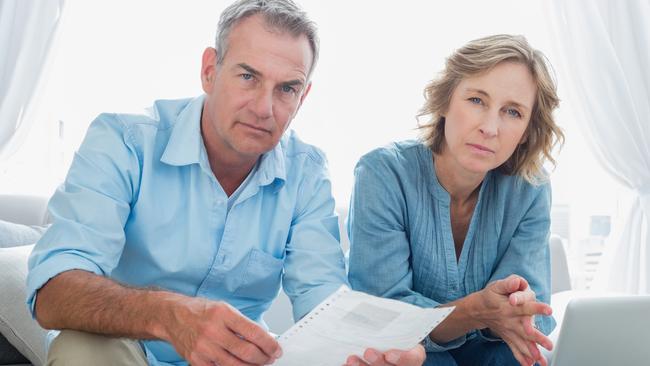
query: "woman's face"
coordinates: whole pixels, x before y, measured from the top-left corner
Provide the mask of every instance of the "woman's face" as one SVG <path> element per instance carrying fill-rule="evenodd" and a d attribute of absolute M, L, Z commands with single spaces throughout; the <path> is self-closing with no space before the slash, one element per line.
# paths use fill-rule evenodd
<path fill-rule="evenodd" d="M 453 92 L 448 110 L 445 114 L 445 145 L 441 155 L 445 158 L 451 158 L 463 169 L 471 173 L 486 173 L 504 163 L 512 154 L 519 143 L 525 141 L 524 133 L 529 122 L 536 95 L 536 85 L 531 74 L 524 64 L 512 62 L 502 62 L 486 73 L 463 79 Z"/>

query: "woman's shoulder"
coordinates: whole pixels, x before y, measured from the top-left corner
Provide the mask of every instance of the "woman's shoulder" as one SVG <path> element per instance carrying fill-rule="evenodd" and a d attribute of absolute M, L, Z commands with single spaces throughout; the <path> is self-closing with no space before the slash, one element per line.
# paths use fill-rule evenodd
<path fill-rule="evenodd" d="M 367 165 L 369 164 L 374 166 L 401 170 L 404 169 L 410 169 L 420 164 L 424 155 L 430 154 L 427 147 L 420 140 L 405 140 L 403 141 L 393 142 L 389 144 L 372 150 L 361 157 L 358 165 Z"/>
<path fill-rule="evenodd" d="M 499 196 L 514 204 L 522 200 L 533 199 L 540 195 L 550 195 L 550 182 L 547 176 L 542 178 L 535 182 L 530 182 L 518 175 L 509 175 L 502 173 L 497 170 L 495 170 L 491 173 L 494 189 L 500 193 Z"/>

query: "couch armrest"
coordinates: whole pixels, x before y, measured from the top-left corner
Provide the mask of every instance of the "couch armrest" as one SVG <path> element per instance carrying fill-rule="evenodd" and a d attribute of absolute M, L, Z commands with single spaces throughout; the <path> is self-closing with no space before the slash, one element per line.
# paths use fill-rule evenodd
<path fill-rule="evenodd" d="M 48 198 L 41 196 L 19 195 L 0 195 L 0 220 L 26 225 L 36 225 L 41 226 L 49 223 L 49 217 L 47 209 Z"/>

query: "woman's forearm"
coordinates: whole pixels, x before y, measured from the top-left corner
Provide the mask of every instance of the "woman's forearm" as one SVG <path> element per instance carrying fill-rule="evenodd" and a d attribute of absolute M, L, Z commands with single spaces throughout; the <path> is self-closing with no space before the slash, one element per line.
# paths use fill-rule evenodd
<path fill-rule="evenodd" d="M 477 292 L 443 305 L 441 307 L 455 306 L 454 311 L 441 323 L 431 332 L 429 336 L 434 343 L 446 343 L 466 334 L 473 330 L 483 328 L 482 324 L 477 320 L 475 314 L 476 304 L 480 295 Z"/>

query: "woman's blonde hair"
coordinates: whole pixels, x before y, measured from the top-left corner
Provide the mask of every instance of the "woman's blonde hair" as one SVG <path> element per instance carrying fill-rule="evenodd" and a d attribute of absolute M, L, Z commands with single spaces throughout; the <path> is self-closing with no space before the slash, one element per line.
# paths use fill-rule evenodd
<path fill-rule="evenodd" d="M 425 103 L 416 117 L 430 116 L 427 122 L 419 126 L 424 143 L 435 153 L 440 154 L 444 146 L 445 138 L 444 134 L 445 120 L 443 116 L 449 108 L 452 95 L 461 80 L 487 72 L 501 62 L 516 62 L 527 66 L 536 84 L 536 97 L 528 126 L 524 133 L 525 141 L 519 144 L 509 159 L 497 169 L 508 175 L 518 175 L 532 184 L 546 179 L 542 164 L 547 160 L 555 166 L 555 161 L 551 154 L 554 146 L 558 143 L 563 144 L 565 136 L 555 122 L 552 113 L 559 104 L 556 88 L 556 84 L 549 71 L 548 60 L 541 52 L 531 47 L 524 36 L 504 35 L 494 35 L 472 41 L 456 51 L 447 59 L 445 68 L 441 74 L 427 85 L 424 91 Z"/>

